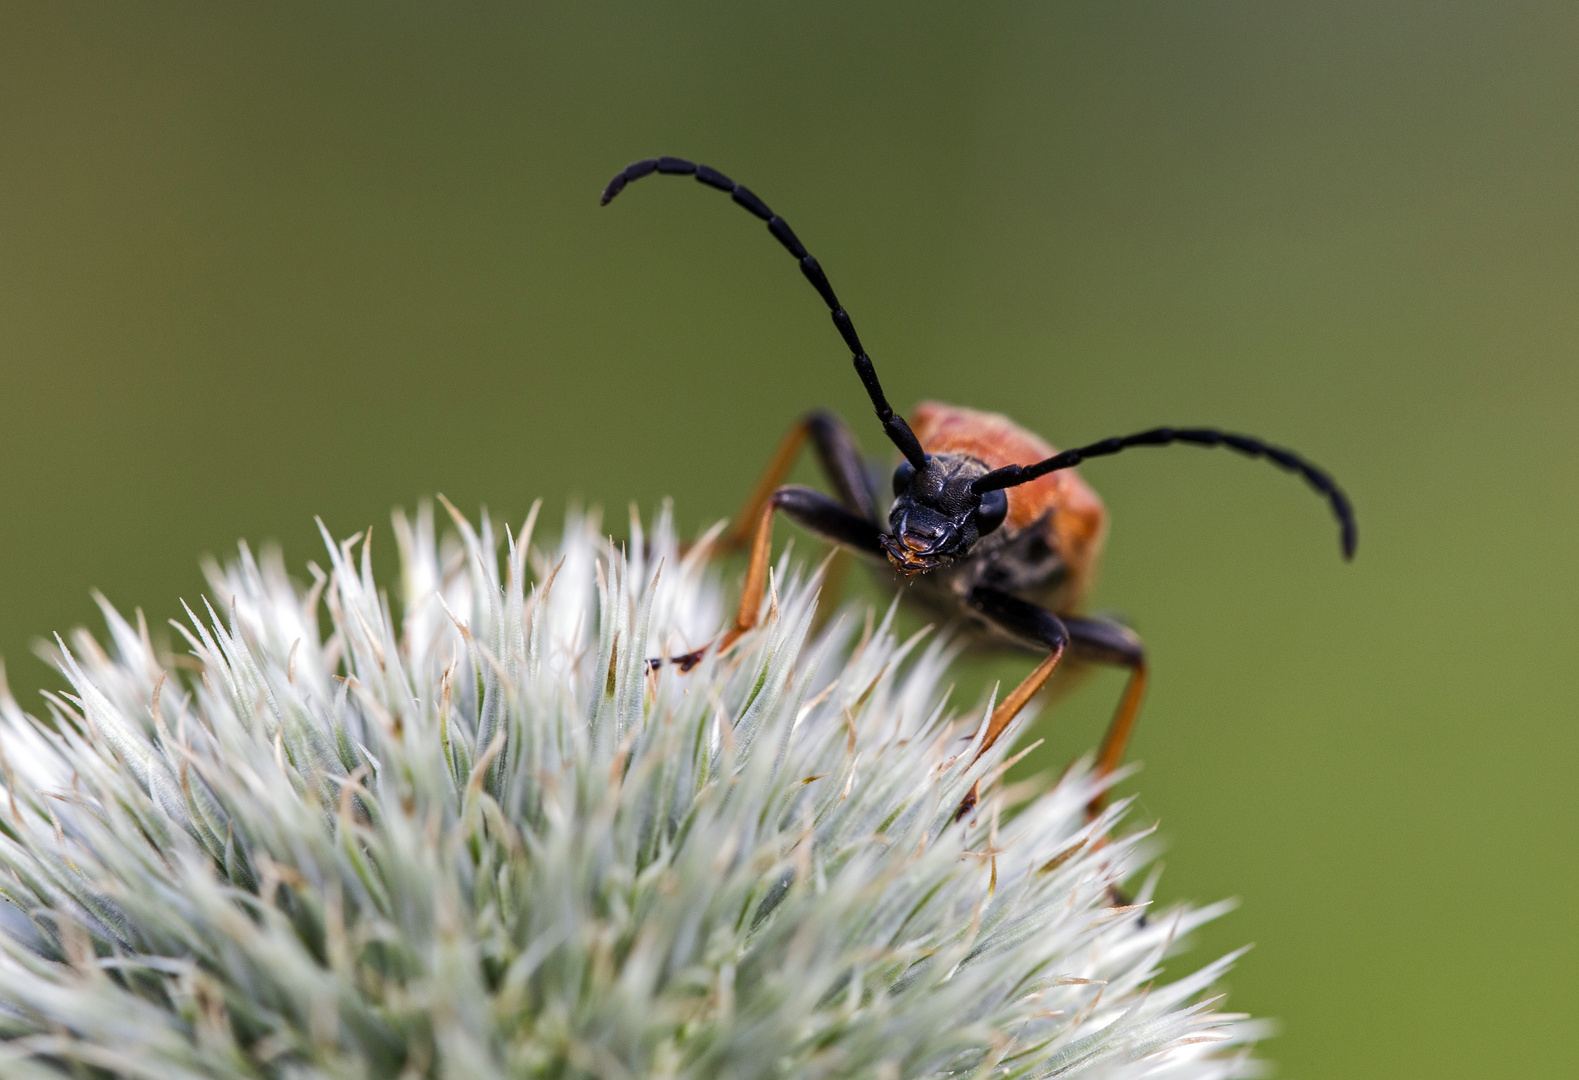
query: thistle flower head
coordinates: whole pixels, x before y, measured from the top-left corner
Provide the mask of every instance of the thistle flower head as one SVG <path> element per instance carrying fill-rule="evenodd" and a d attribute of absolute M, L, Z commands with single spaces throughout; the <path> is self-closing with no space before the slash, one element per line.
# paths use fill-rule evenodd
<path fill-rule="evenodd" d="M 428 510 L 395 523 L 403 569 L 394 606 L 377 587 L 366 542 L 327 540 L 329 566 L 299 587 L 273 554 L 208 567 L 212 603 L 181 626 L 189 656 L 161 657 L 146 630 L 105 604 L 107 646 L 80 632 L 59 653 L 71 693 L 49 694 L 40 720 L 0 693 L 0 1073 L 8 1077 L 807 1077 L 1054 1076 L 1208 1078 L 1247 1075 L 1251 1026 L 1202 997 L 1232 957 L 1166 982 L 1159 967 L 1185 933 L 1223 908 L 1152 910 L 1114 906 L 1114 887 L 1139 869 L 1138 836 L 1112 834 L 1122 804 L 1088 824 L 1082 809 L 1100 785 L 1083 765 L 1017 808 L 998 786 L 1010 738 L 976 759 L 985 711 L 955 714 L 940 689 L 952 651 L 936 638 L 897 639 L 891 618 L 855 612 L 814 634 L 815 577 L 782 558 L 761 630 L 688 673 L 646 662 L 708 641 L 727 611 L 720 579 L 696 550 L 682 556 L 667 511 L 622 549 L 601 537 L 595 520 L 572 515 L 556 548 L 532 548 L 532 518 L 514 537 L 461 518 L 441 541 Z M 965 821 L 954 812 L 978 780 L 984 797 Z"/>

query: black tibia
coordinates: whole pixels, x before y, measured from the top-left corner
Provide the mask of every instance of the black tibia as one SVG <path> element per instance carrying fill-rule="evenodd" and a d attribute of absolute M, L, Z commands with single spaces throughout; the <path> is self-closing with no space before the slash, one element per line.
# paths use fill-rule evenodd
<path fill-rule="evenodd" d="M 1161 427 L 1126 436 L 1114 437 L 1059 453 L 1040 462 L 1004 466 L 976 479 L 971 488 L 977 493 L 1017 486 L 1052 472 L 1075 467 L 1087 459 L 1115 454 L 1130 448 L 1142 446 L 1165 446 L 1179 443 L 1209 448 L 1223 446 L 1249 457 L 1266 459 L 1282 469 L 1299 474 L 1313 490 L 1325 497 L 1340 525 L 1340 544 L 1345 559 L 1352 559 L 1357 543 L 1357 526 L 1349 500 L 1329 474 L 1294 452 L 1274 446 L 1254 437 L 1224 432 L 1209 428 L 1179 428 Z"/>
<path fill-rule="evenodd" d="M 979 585 L 968 594 L 970 606 L 995 626 L 1033 648 L 1059 650 L 1069 643 L 1070 635 L 1064 620 L 1046 609 L 994 588 Z"/>
<path fill-rule="evenodd" d="M 838 417 L 830 411 L 818 409 L 808 413 L 803 420 L 827 479 L 845 506 L 869 521 L 879 522 L 878 501 L 871 474 L 853 435 Z"/>
<path fill-rule="evenodd" d="M 823 493 L 811 488 L 791 485 L 779 488 L 773 494 L 771 501 L 773 506 L 802 527 L 828 541 L 863 554 L 881 559 L 885 557 L 879 538 L 881 533 L 874 522 L 853 512 Z"/>
<path fill-rule="evenodd" d="M 832 320 L 852 354 L 852 361 L 887 436 L 916 468 L 924 467 L 926 455 L 905 420 L 892 410 L 881 387 L 871 361 L 864 349 L 850 317 L 839 301 L 824 271 L 783 219 L 772 212 L 762 200 L 748 189 L 713 169 L 678 158 L 668 156 L 634 162 L 609 181 L 602 195 L 601 204 L 606 205 L 631 182 L 651 174 L 692 175 L 703 184 L 731 194 L 732 200 L 765 222 L 770 233 L 798 261 L 801 271 L 828 307 Z"/>

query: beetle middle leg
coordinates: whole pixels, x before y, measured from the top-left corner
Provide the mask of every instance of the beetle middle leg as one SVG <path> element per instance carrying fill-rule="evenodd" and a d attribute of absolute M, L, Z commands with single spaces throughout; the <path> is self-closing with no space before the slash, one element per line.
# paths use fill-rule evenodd
<path fill-rule="evenodd" d="M 971 590 L 968 599 L 970 606 L 989 623 L 1033 648 L 1048 649 L 1048 654 L 993 711 L 976 758 L 986 753 L 1030 700 L 1044 685 L 1062 660 L 1070 639 L 1063 620 L 1050 611 L 1000 590 L 985 586 L 979 586 Z M 967 795 L 956 812 L 956 818 L 962 817 L 974 807 L 979 796 L 979 781 Z"/>
<path fill-rule="evenodd" d="M 1125 689 L 1102 741 L 1096 763 L 1096 773 L 1100 777 L 1110 774 L 1122 764 L 1127 744 L 1132 734 L 1147 681 L 1147 671 L 1144 647 L 1139 637 L 1128 628 L 1109 620 L 1065 616 L 1062 621 L 1069 631 L 1072 655 L 1082 660 L 1127 668 L 1130 673 Z M 1104 791 L 1093 798 L 1087 806 L 1088 817 L 1095 817 L 1105 805 L 1108 794 Z"/>

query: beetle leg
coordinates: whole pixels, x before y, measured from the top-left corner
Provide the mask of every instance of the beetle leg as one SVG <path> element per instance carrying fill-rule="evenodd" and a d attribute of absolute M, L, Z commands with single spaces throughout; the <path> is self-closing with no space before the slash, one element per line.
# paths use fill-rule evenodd
<path fill-rule="evenodd" d="M 718 652 L 726 651 L 742 636 L 756 626 L 763 596 L 766 590 L 775 512 L 782 511 L 795 522 L 830 543 L 881 559 L 886 557 L 879 539 L 881 532 L 873 522 L 854 513 L 827 495 L 808 487 L 790 485 L 777 488 L 769 493 L 758 510 L 752 537 L 750 558 L 742 595 L 733 624 L 715 643 Z M 694 665 L 713 644 L 671 661 L 686 669 Z M 664 662 L 660 660 L 648 662 L 654 667 Z"/>
<path fill-rule="evenodd" d="M 775 505 L 781 505 L 791 517 L 838 548 L 847 547 L 884 557 L 874 538 L 878 519 L 877 485 L 863 457 L 858 443 L 843 421 L 830 411 L 820 409 L 807 412 L 787 431 L 730 529 L 714 546 L 713 553 L 726 554 L 751 546 L 752 554 L 741 611 L 750 603 L 752 620 L 741 629 L 741 614 L 721 647 L 726 647 L 754 624 L 754 615 L 765 587 L 767 551 L 757 552 L 758 535 L 767 529 L 767 539 L 759 542 L 771 544 L 771 523 L 767 523 Z M 838 502 L 822 496 L 813 507 L 811 489 L 781 487 L 809 436 Z M 838 593 L 844 575 L 846 557 L 837 555 L 824 582 L 824 597 Z M 685 670 L 692 668 L 711 645 L 667 660 Z M 791 498 L 789 504 L 773 502 L 784 489 L 805 493 Z M 657 658 L 648 662 L 655 668 L 666 661 Z"/>
<path fill-rule="evenodd" d="M 1096 769 L 1098 777 L 1110 774 L 1122 763 L 1126 747 L 1132 733 L 1147 681 L 1147 671 L 1144 647 L 1138 636 L 1131 630 L 1117 623 L 1100 619 L 1064 617 L 1073 655 L 1081 660 L 1129 668 L 1130 674 L 1126 687 L 1103 739 L 1098 755 Z M 1107 800 L 1105 792 L 1092 799 L 1087 808 L 1088 817 L 1093 817 L 1101 811 Z"/>
<path fill-rule="evenodd" d="M 1048 650 L 1048 654 L 994 710 L 990 718 L 977 758 L 990 749 L 1018 714 L 1047 681 L 1062 660 L 1070 637 L 1062 620 L 1052 612 L 1000 590 L 978 585 L 969 595 L 967 603 L 991 624 L 1032 647 Z M 956 819 L 962 817 L 974 807 L 979 796 L 979 783 L 972 788 L 956 813 Z"/>
<path fill-rule="evenodd" d="M 758 514 L 746 579 L 734 624 L 719 642 L 719 650 L 727 649 L 744 633 L 755 627 L 768 576 L 774 512 L 780 510 L 803 527 L 831 543 L 879 557 L 884 557 L 877 527 L 870 521 L 856 515 L 823 493 L 802 486 L 784 486 L 773 491 Z"/>
<path fill-rule="evenodd" d="M 1049 654 L 994 710 L 978 757 L 992 746 L 1029 700 L 1045 683 L 1059 663 L 1069 642 L 1069 634 L 1062 619 L 1050 611 L 995 588 L 980 585 L 971 591 L 968 602 L 973 609 L 996 627 L 1034 648 L 1048 650 Z"/>
<path fill-rule="evenodd" d="M 761 477 L 747 498 L 730 531 L 720 541 L 721 551 L 736 551 L 750 545 L 763 509 L 795 464 L 805 440 L 810 437 L 825 474 L 844 508 L 871 522 L 877 522 L 877 499 L 872 478 L 852 433 L 834 413 L 820 409 L 809 412 L 799 419 L 782 440 Z"/>

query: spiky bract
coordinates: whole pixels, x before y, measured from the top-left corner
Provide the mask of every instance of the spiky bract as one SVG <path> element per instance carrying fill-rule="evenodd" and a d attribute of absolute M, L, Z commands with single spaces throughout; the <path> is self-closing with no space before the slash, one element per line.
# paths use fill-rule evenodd
<path fill-rule="evenodd" d="M 1009 741 L 973 762 L 982 713 L 955 719 L 938 691 L 951 651 L 850 617 L 812 639 L 814 582 L 781 560 L 762 630 L 687 674 L 646 660 L 705 642 L 726 611 L 722 589 L 698 552 L 682 558 L 666 513 L 622 552 L 573 515 L 555 552 L 532 551 L 529 524 L 500 558 L 487 518 L 439 541 L 427 513 L 395 521 L 403 567 L 397 616 L 351 541 L 329 544 L 329 566 L 306 591 L 290 582 L 277 556 L 209 567 L 214 608 L 184 627 L 191 656 L 166 657 L 106 603 L 108 651 L 80 632 L 59 657 L 74 692 L 51 696 L 45 722 L 26 716 L 5 693 L 0 718 L 6 797 L 0 801 L 0 1074 L 9 1077 L 572 1077 L 1066 1076 L 1208 1078 L 1244 1074 L 1249 1027 L 1200 999 L 1228 960 L 1158 985 L 1158 964 L 1184 932 L 1217 911 L 1115 909 L 1110 889 L 1138 863 L 1134 837 L 1107 838 L 1119 808 L 1088 826 L 1081 812 L 1096 786 L 1082 768 L 1008 817 L 994 786 Z M 980 779 L 987 794 L 968 821 L 953 822 L 962 797 Z"/>

